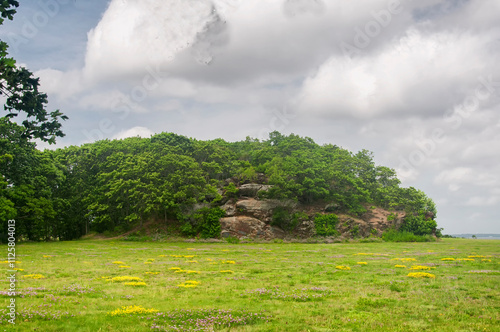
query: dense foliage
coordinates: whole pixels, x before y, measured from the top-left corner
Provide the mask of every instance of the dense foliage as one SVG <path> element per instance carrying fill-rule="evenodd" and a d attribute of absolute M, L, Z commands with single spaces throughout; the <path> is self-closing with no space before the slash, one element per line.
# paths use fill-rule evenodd
<path fill-rule="evenodd" d="M 5 99 L 4 106 L 4 110 L 8 113 L 2 118 L 6 121 L 11 121 L 19 116 L 23 118 L 22 125 L 21 136 L 26 140 L 37 138 L 45 142 L 54 143 L 57 137 L 63 137 L 64 135 L 61 129 L 62 121 L 68 118 L 58 110 L 53 111 L 49 113 L 46 109 L 47 99 L 47 95 L 39 91 L 39 78 L 34 77 L 32 73 L 27 69 L 16 65 L 16 61 L 8 55 L 8 45 L 4 42 L 0 40 L 0 97 Z M 15 0 L 2 0 L 0 3 L 0 26 L 7 19 L 12 20 L 18 6 L 19 2 Z"/>
<path fill-rule="evenodd" d="M 39 80 L 27 69 L 16 65 L 16 61 L 8 55 L 8 45 L 0 39 L 0 97 L 3 101 L 5 114 L 0 119 L 0 219 L 3 224 L 4 231 L 8 219 L 15 218 L 20 221 L 16 226 L 16 232 L 30 239 L 44 239 L 54 235 L 67 232 L 66 228 L 71 228 L 64 217 L 64 211 L 70 208 L 66 200 L 54 195 L 56 190 L 63 180 L 63 165 L 52 160 L 50 155 L 35 150 L 35 144 L 30 141 L 36 139 L 53 144 L 56 138 L 65 136 L 61 130 L 62 121 L 68 118 L 57 110 L 49 113 L 46 108 L 47 102 L 47 95 L 39 91 Z M 18 6 L 20 2 L 13 0 L 1 0 L 0 5 L 0 26 L 7 19 L 12 20 Z M 82 232 L 76 232 L 68 237 L 78 237 Z M 5 233 L 0 236 L 2 241 L 5 237 Z M 57 195 L 63 194 L 57 189 Z M 20 122 L 18 126 L 16 119 Z"/>
<path fill-rule="evenodd" d="M 217 221 L 223 214 L 218 208 L 229 198 L 238 195 L 237 187 L 242 184 L 263 179 L 273 187 L 263 195 L 268 198 L 289 200 L 305 204 L 325 203 L 333 207 L 331 212 L 344 212 L 354 215 L 363 213 L 368 204 L 395 210 L 406 210 L 411 217 L 404 230 L 427 235 L 436 228 L 435 221 L 424 218 L 424 226 L 419 220 L 430 213 L 436 215 L 435 205 L 424 193 L 414 188 L 402 188 L 394 170 L 374 164 L 371 153 L 365 150 L 354 154 L 340 147 L 329 144 L 320 146 L 311 139 L 294 135 L 284 136 L 277 132 L 271 133 L 268 140 L 261 141 L 249 138 L 243 141 L 230 143 L 223 140 L 201 141 L 169 133 L 162 133 L 147 139 L 138 137 L 121 140 L 105 140 L 81 146 L 41 152 L 19 138 L 23 129 L 4 121 L 0 141 L 0 149 L 6 141 L 18 143 L 7 145 L 16 149 L 9 154 L 14 158 L 3 159 L 0 164 L 1 172 L 8 183 L 3 183 L 1 197 L 3 219 L 16 217 L 20 232 L 25 238 L 36 240 L 52 238 L 67 239 L 78 238 L 91 230 L 99 232 L 125 231 L 152 219 L 165 222 L 177 220 L 186 236 L 217 237 L 221 228 Z M 300 214 L 276 210 L 272 222 L 286 230 L 292 228 L 306 217 Z M 335 221 L 318 218 L 319 233 L 332 234 Z M 14 176 L 12 169 L 23 169 Z"/>

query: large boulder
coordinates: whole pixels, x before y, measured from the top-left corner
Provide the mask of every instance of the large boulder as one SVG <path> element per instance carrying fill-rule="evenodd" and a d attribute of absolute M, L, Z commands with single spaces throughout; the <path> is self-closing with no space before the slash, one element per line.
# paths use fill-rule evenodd
<path fill-rule="evenodd" d="M 241 200 L 236 203 L 236 209 L 240 214 L 244 214 L 258 219 L 267 223 L 270 223 L 272 219 L 272 213 L 274 209 L 280 205 L 280 201 L 269 200 L 265 200 L 248 199 L 244 200 Z"/>
<path fill-rule="evenodd" d="M 276 227 L 272 227 L 258 219 L 246 216 L 236 216 L 230 217 L 221 218 L 220 222 L 221 224 L 221 235 L 226 238 L 230 236 L 240 238 L 245 237 L 266 239 L 283 238 L 285 234 L 282 230 Z"/>

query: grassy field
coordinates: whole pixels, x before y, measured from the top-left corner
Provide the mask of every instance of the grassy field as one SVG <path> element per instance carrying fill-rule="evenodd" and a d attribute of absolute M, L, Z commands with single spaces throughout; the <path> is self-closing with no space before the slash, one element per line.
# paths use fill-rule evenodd
<path fill-rule="evenodd" d="M 445 239 L 436 243 L 352 243 L 330 244 L 263 243 L 240 244 L 214 243 L 162 243 L 97 240 L 54 243 L 17 244 L 17 316 L 15 325 L 8 323 L 7 308 L 11 298 L 7 292 L 9 284 L 5 277 L 2 284 L 0 331 L 210 331 L 214 330 L 239 331 L 500 331 L 500 241 L 482 240 Z M 7 255 L 7 246 L 3 245 L 0 249 Z M 4 262 L 2 268 L 6 271 L 10 268 Z"/>

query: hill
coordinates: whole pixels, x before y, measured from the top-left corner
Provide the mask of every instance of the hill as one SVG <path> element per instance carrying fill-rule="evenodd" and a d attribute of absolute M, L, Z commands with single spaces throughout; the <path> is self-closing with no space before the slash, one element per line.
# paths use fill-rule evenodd
<path fill-rule="evenodd" d="M 394 170 L 384 166 L 375 165 L 372 154 L 365 150 L 353 153 L 333 144 L 318 145 L 312 139 L 292 134 L 288 136 L 273 131 L 267 140 L 261 141 L 249 138 L 239 142 L 227 142 L 221 139 L 202 141 L 170 133 L 161 133 L 148 138 L 129 138 L 121 140 L 108 140 L 51 151 L 40 152 L 28 146 L 11 162 L 2 164 L 2 173 L 9 185 L 0 192 L 5 204 L 15 210 L 11 214 L 18 219 L 18 232 L 28 240 L 56 239 L 77 239 L 90 231 L 122 233 L 152 220 L 178 224 L 181 234 L 188 237 L 253 236 L 270 237 L 332 235 L 364 236 L 381 233 L 386 228 L 393 227 L 420 235 L 440 233 L 435 220 L 436 210 L 434 202 L 418 189 L 401 187 Z M 25 178 L 8 178 L 12 167 L 28 167 Z M 244 226 L 254 229 L 247 232 L 243 231 Z"/>

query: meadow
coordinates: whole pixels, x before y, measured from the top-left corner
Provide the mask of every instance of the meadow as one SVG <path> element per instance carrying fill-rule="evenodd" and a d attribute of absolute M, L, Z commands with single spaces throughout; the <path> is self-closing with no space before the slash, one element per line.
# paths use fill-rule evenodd
<path fill-rule="evenodd" d="M 89 240 L 62 242 L 17 244 L 16 325 L 8 324 L 7 307 L 12 297 L 8 295 L 9 281 L 3 279 L 0 295 L 0 331 L 315 331 L 500 331 L 500 240 L 444 239 L 434 243 L 345 243 L 323 244 L 273 243 L 239 243 L 134 242 L 114 240 Z M 7 255 L 7 246 L 2 245 L 0 249 Z M 4 262 L 1 267 L 7 272 L 9 266 Z"/>

